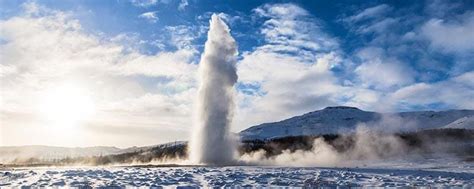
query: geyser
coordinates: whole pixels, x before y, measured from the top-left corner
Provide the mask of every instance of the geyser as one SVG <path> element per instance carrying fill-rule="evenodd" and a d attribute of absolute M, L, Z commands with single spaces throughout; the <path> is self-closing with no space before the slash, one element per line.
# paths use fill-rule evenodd
<path fill-rule="evenodd" d="M 226 24 L 215 14 L 213 14 L 210 21 L 210 28 L 208 32 L 208 38 L 199 64 L 200 84 L 197 100 L 196 109 L 196 117 L 190 148 L 190 159 L 193 163 L 204 164 L 223 165 L 233 163 L 236 150 L 232 137 L 229 132 L 233 114 L 234 104 L 234 85 L 237 80 L 236 68 L 235 67 L 237 51 L 236 43 L 230 34 L 230 30 Z"/>

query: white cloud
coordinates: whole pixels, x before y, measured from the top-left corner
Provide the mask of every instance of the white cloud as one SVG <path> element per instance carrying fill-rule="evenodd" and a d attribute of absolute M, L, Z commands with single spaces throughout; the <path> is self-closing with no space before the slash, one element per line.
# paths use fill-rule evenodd
<path fill-rule="evenodd" d="M 401 62 L 394 58 L 386 57 L 384 54 L 384 50 L 379 48 L 368 47 L 360 50 L 357 55 L 361 60 L 361 64 L 354 70 L 363 87 L 373 87 L 380 90 L 384 90 L 388 89 L 392 87 L 397 87 L 404 86 L 410 84 L 414 82 L 414 78 L 415 72 Z"/>
<path fill-rule="evenodd" d="M 106 145 L 123 146 L 132 143 L 136 145 L 148 145 L 167 141 L 171 138 L 178 139 L 186 139 L 187 132 L 173 132 L 177 129 L 181 130 L 190 124 L 190 114 L 195 88 L 195 80 L 196 64 L 190 64 L 195 54 L 194 50 L 183 49 L 160 52 L 154 55 L 141 54 L 138 50 L 118 42 L 116 38 L 104 38 L 84 31 L 79 22 L 63 12 L 40 9 L 38 14 L 33 16 L 28 14 L 9 18 L 0 21 L 0 38 L 6 42 L 0 44 L 0 76 L 1 82 L 0 115 L 2 131 L 0 138 L 0 145 L 20 145 L 33 140 L 42 141 L 50 145 L 97 145 L 86 141 L 80 142 L 81 137 L 87 136 L 88 141 L 95 141 L 103 135 L 94 132 L 98 127 L 113 130 L 120 128 L 137 128 L 135 135 L 129 135 L 126 143 L 119 137 L 111 137 Z M 62 139 L 54 139 L 54 130 L 48 120 L 43 119 L 38 108 L 45 94 L 52 89 L 63 85 L 80 88 L 89 94 L 97 109 L 95 115 L 82 122 L 79 131 L 85 135 L 70 136 L 71 143 L 59 143 Z M 159 132 L 156 136 L 144 135 L 151 130 L 167 131 L 176 135 L 161 137 Z M 24 131 L 38 131 L 41 135 L 28 134 Z M 51 138 L 51 140 L 44 141 L 40 138 Z"/>
<path fill-rule="evenodd" d="M 190 60 L 194 54 L 194 51 L 186 50 L 179 50 L 174 52 L 160 52 L 156 55 L 152 56 L 143 55 L 139 53 L 131 53 L 124 56 L 119 60 L 117 60 L 118 65 L 116 65 L 114 70 L 121 74 L 128 75 L 142 75 L 154 77 L 160 77 L 158 76 L 169 77 L 190 77 L 193 75 L 186 75 L 192 73 L 196 69 L 196 65 L 189 64 Z"/>
<path fill-rule="evenodd" d="M 180 11 L 184 11 L 185 9 L 189 4 L 188 5 L 188 0 L 181 0 L 178 6 L 178 10 Z"/>
<path fill-rule="evenodd" d="M 474 86 L 472 81 L 474 80 L 474 72 L 468 72 L 456 77 L 455 77 L 442 81 L 434 83 L 417 83 L 400 89 L 388 96 L 388 100 L 397 103 L 398 105 L 428 107 L 432 104 L 442 102 L 451 108 L 474 109 Z M 400 107 L 403 108 L 409 109 L 409 107 Z"/>
<path fill-rule="evenodd" d="M 42 9 L 44 9 L 37 4 L 33 2 L 27 2 L 23 4 L 22 3 L 22 7 L 26 15 L 34 15 L 39 13 L 41 8 Z"/>
<path fill-rule="evenodd" d="M 264 19 L 261 31 L 266 43 L 256 48 L 251 52 L 244 52 L 238 66 L 239 83 L 256 87 L 258 89 L 250 89 L 250 93 L 244 91 L 238 95 L 239 105 L 236 115 L 236 130 L 242 129 L 248 126 L 259 123 L 278 120 L 326 106 L 337 104 L 334 95 L 343 88 L 337 84 L 337 79 L 330 70 L 334 66 L 340 64 L 342 60 L 337 52 L 333 51 L 337 49 L 336 41 L 323 32 L 317 20 L 311 17 L 307 11 L 294 4 L 267 4 L 255 9 L 254 13 L 260 18 Z"/>
<path fill-rule="evenodd" d="M 156 23 L 159 19 L 156 14 L 157 12 L 155 11 L 151 11 L 153 12 L 146 12 L 140 15 L 139 14 L 139 18 L 143 18 L 148 20 L 149 21 L 153 23 Z"/>
<path fill-rule="evenodd" d="M 385 101 L 383 93 L 375 90 L 354 86 L 348 86 L 343 88 L 345 89 L 337 94 L 340 96 L 347 99 L 346 105 L 360 108 L 364 110 L 389 111 L 394 111 L 391 103 Z"/>
<path fill-rule="evenodd" d="M 448 15 L 452 15 L 454 13 L 459 13 L 463 6 L 464 6 L 462 2 L 460 1 L 456 2 L 454 1 L 434 0 L 426 0 L 425 3 L 424 11 L 429 14 L 429 16 L 438 18 L 445 17 Z"/>
<path fill-rule="evenodd" d="M 358 65 L 354 68 L 346 67 L 348 73 L 354 73 L 354 78 L 351 83 L 351 89 L 346 96 L 348 103 L 376 110 L 380 107 L 388 107 L 383 111 L 411 110 L 415 107 L 429 107 L 433 104 L 442 108 L 448 106 L 452 108 L 461 107 L 472 107 L 472 103 L 468 103 L 468 98 L 464 95 L 472 93 L 472 88 L 461 85 L 452 78 L 444 78 L 448 75 L 454 77 L 465 73 L 473 68 L 468 63 L 472 57 L 469 53 L 473 50 L 473 46 L 471 22 L 473 17 L 472 11 L 461 11 L 462 3 L 446 3 L 442 1 L 428 1 L 422 12 L 413 12 L 414 6 L 394 11 L 394 7 L 384 4 L 370 7 L 342 19 L 347 25 L 349 30 L 355 33 L 355 37 L 369 40 L 361 40 L 362 45 L 357 49 L 353 55 L 347 55 Z M 452 60 L 439 58 L 447 54 L 454 55 Z M 420 45 L 432 47 L 430 48 L 420 48 Z M 447 91 L 456 91 L 456 93 L 451 93 Z M 354 96 L 353 91 L 359 94 Z M 440 82 L 439 78 L 445 80 Z M 437 97 L 432 97 L 434 93 Z"/>
<path fill-rule="evenodd" d="M 166 26 L 165 28 L 168 32 L 170 36 L 170 37 L 167 42 L 172 45 L 179 49 L 186 49 L 190 50 L 195 49 L 194 44 L 193 46 L 193 41 L 201 35 L 204 34 L 200 31 L 195 31 L 198 29 L 194 26 L 181 25 L 178 25 L 174 26 Z"/>
<path fill-rule="evenodd" d="M 142 7 L 146 7 L 150 6 L 155 5 L 160 1 L 157 0 L 130 0 L 131 3 L 135 6 Z"/>
<path fill-rule="evenodd" d="M 258 16 L 265 19 L 263 26 L 260 31 L 264 36 L 267 44 L 259 47 L 261 50 L 278 53 L 289 54 L 297 54 L 303 61 L 310 62 L 314 61 L 315 57 L 315 52 L 321 52 L 326 53 L 338 48 L 336 40 L 332 38 L 322 31 L 320 21 L 310 15 L 307 11 L 296 5 L 288 3 L 289 4 L 267 4 L 254 9 L 254 13 Z"/>
<path fill-rule="evenodd" d="M 371 41 L 372 43 L 377 42 L 383 42 L 393 40 L 391 35 L 400 30 L 403 30 L 405 26 L 403 22 L 408 19 L 396 17 L 398 16 L 393 16 L 393 7 L 386 4 L 383 4 L 372 7 L 366 8 L 351 16 L 345 17 L 340 20 L 348 26 L 352 31 L 358 35 L 362 34 L 367 35 L 376 34 Z"/>
<path fill-rule="evenodd" d="M 301 16 L 306 16 L 310 14 L 304 9 L 294 4 L 288 3 L 286 4 L 266 4 L 262 6 L 255 9 L 254 8 L 254 12 L 261 16 L 273 18 L 281 18 L 294 19 Z"/>
<path fill-rule="evenodd" d="M 392 7 L 386 4 L 382 4 L 373 7 L 367 8 L 355 15 L 349 17 L 345 19 L 346 21 L 357 22 L 367 19 L 379 17 L 381 15 L 383 15 L 388 12 L 392 10 Z"/>
<path fill-rule="evenodd" d="M 409 26 L 414 23 L 405 22 L 406 17 L 385 17 L 394 9 L 386 4 L 370 8 L 363 11 L 350 19 L 355 22 L 360 22 L 364 25 L 355 29 L 361 34 L 376 34 L 366 47 L 360 48 L 346 59 L 339 51 L 337 41 L 325 33 L 318 20 L 311 17 L 308 12 L 294 4 L 268 4 L 254 9 L 257 18 L 265 20 L 259 32 L 264 36 L 265 44 L 257 47 L 252 52 L 244 52 L 238 66 L 239 80 L 243 85 L 238 97 L 239 101 L 239 107 L 236 117 L 237 130 L 256 124 L 271 121 L 276 121 L 330 105 L 345 105 L 354 106 L 368 110 L 385 111 L 412 110 L 411 105 L 429 106 L 434 103 L 446 104 L 452 107 L 461 107 L 472 108 L 472 87 L 465 82 L 471 77 L 463 76 L 456 79 L 450 78 L 450 82 L 426 83 L 428 89 L 418 89 L 418 92 L 410 92 L 410 95 L 402 96 L 403 90 L 417 85 L 419 75 L 410 63 L 397 55 L 415 51 L 404 43 L 401 36 L 411 32 L 412 39 L 418 37 L 416 31 L 409 27 L 395 30 L 391 28 L 397 25 Z M 337 74 L 333 73 L 332 68 L 342 66 L 349 75 Z M 430 94 L 436 94 L 443 93 L 435 98 L 430 98 Z M 424 101 L 420 99 L 430 99 Z"/>
<path fill-rule="evenodd" d="M 357 32 L 362 33 L 370 33 L 374 32 L 382 34 L 386 33 L 386 32 L 400 22 L 399 21 L 399 20 L 395 18 L 384 18 L 379 20 L 378 20 L 373 23 L 369 25 L 362 26 L 357 29 Z"/>
<path fill-rule="evenodd" d="M 339 62 L 337 55 L 333 53 L 322 55 L 312 64 L 307 64 L 300 62 L 297 58 L 289 56 L 283 56 L 279 54 L 259 51 L 252 52 L 254 53 L 244 55 L 244 59 L 238 63 L 238 73 L 240 82 L 261 86 L 259 90 L 263 91 L 264 95 L 256 94 L 239 94 L 239 98 L 241 107 L 237 113 L 237 118 L 240 128 L 259 123 L 279 120 L 291 116 L 331 105 L 337 104 L 334 96 L 343 88 L 336 84 L 336 79 L 329 69 L 332 64 Z"/>
<path fill-rule="evenodd" d="M 434 48 L 449 52 L 461 53 L 474 52 L 474 12 L 469 12 L 463 15 L 459 21 L 452 21 L 435 18 L 431 19 L 425 23 L 421 27 L 421 35 L 428 39 Z"/>
<path fill-rule="evenodd" d="M 148 7 L 154 6 L 158 4 L 169 4 L 173 2 L 177 2 L 179 1 L 178 8 L 179 11 L 184 11 L 185 9 L 189 4 L 188 0 L 134 0 L 130 0 L 130 2 L 133 6 L 145 8 L 150 8 Z"/>

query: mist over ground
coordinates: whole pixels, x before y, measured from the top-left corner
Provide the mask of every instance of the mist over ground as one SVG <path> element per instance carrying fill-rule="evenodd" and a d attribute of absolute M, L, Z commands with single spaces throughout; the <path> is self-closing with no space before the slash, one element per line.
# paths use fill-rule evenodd
<path fill-rule="evenodd" d="M 474 162 L 474 131 L 466 129 L 440 129 L 395 133 L 388 134 L 369 130 L 365 127 L 359 127 L 356 133 L 338 134 L 331 134 L 315 136 L 291 136 L 266 140 L 258 140 L 242 141 L 237 147 L 239 153 L 235 157 L 237 163 L 232 165 L 267 165 L 290 166 L 355 167 L 366 166 L 372 163 L 404 161 L 406 162 L 433 159 L 450 159 L 462 162 Z M 98 165 L 194 165 L 188 158 L 187 142 L 178 142 L 146 148 L 119 154 L 90 156 L 85 157 L 51 158 L 46 159 L 36 158 L 26 158 L 18 157 L 11 161 L 1 163 L 7 165 L 24 166 L 41 165 L 45 166 Z"/>

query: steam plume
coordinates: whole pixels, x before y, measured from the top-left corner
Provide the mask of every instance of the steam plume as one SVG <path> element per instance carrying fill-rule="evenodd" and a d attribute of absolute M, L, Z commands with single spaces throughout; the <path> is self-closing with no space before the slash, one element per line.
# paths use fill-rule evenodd
<path fill-rule="evenodd" d="M 378 160 L 383 160 L 402 157 L 408 158 L 409 147 L 398 137 L 390 133 L 384 133 L 376 128 L 383 128 L 387 130 L 395 132 L 406 128 L 402 125 L 413 123 L 407 122 L 403 122 L 402 118 L 384 116 L 380 121 L 368 124 L 358 124 L 355 133 L 346 134 L 333 142 L 333 146 L 320 137 L 313 140 L 312 150 L 299 150 L 293 151 L 287 150 L 283 150 L 281 154 L 268 157 L 265 151 L 261 150 L 251 153 L 241 155 L 240 160 L 249 164 L 268 165 L 297 166 L 358 166 L 370 162 L 374 162 Z M 334 147 L 334 143 L 337 146 L 344 146 L 345 150 L 339 150 Z M 412 157 L 418 154 L 410 154 Z"/>
<path fill-rule="evenodd" d="M 402 141 L 393 135 L 385 134 L 385 135 L 373 132 L 361 125 L 357 130 L 353 138 L 344 138 L 334 141 L 341 144 L 346 142 L 350 147 L 344 151 L 339 151 L 330 144 L 325 142 L 323 138 L 315 138 L 311 150 L 297 150 L 293 152 L 289 150 L 284 150 L 282 153 L 275 156 L 267 157 L 265 151 L 261 150 L 248 154 L 244 154 L 240 159 L 248 164 L 267 165 L 296 166 L 326 166 L 330 167 L 335 166 L 357 166 L 370 162 L 374 162 L 378 160 L 394 158 L 407 154 L 408 149 Z"/>
<path fill-rule="evenodd" d="M 235 65 L 237 52 L 236 43 L 230 34 L 230 29 L 217 15 L 213 14 L 210 23 L 210 28 L 208 32 L 208 39 L 205 44 L 205 48 L 199 66 L 200 82 L 200 86 L 198 94 L 196 122 L 194 126 L 193 136 L 191 140 L 190 153 L 190 158 L 193 163 L 214 164 L 222 165 L 232 163 L 236 149 L 229 132 L 233 113 L 234 102 L 233 101 L 234 91 L 233 87 L 237 80 L 237 77 Z"/>

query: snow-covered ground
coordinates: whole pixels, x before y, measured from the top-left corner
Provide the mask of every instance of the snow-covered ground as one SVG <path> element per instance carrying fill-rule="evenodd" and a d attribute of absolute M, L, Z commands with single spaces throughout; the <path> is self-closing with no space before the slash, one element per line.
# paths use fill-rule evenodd
<path fill-rule="evenodd" d="M 474 162 L 453 162 L 447 161 L 443 164 L 435 160 L 422 162 L 380 162 L 362 167 L 342 168 L 292 167 L 233 166 L 227 167 L 86 167 L 34 168 L 4 169 L 0 171 L 0 187 L 8 187 L 31 186 L 35 187 L 58 186 L 90 186 L 94 187 L 109 186 L 131 187 L 148 186 L 183 186 L 206 187 L 229 186 L 250 186 L 255 187 L 262 186 L 290 186 L 294 187 L 315 186 L 382 186 L 386 187 L 405 186 L 424 186 L 437 187 L 454 186 L 468 188 L 474 187 Z"/>

